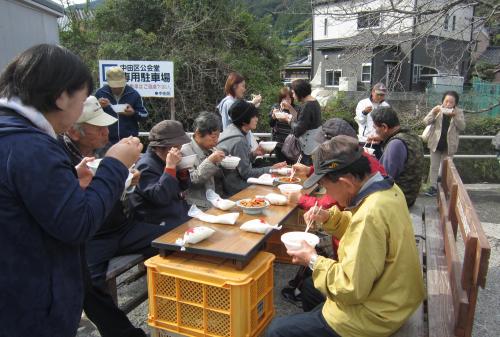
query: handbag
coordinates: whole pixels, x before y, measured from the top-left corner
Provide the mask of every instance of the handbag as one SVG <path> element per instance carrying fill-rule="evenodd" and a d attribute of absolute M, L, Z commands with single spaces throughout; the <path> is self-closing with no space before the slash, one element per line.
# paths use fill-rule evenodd
<path fill-rule="evenodd" d="M 429 139 L 431 134 L 433 133 L 434 129 L 434 123 L 426 126 L 420 137 L 424 143 L 427 143 Z"/>
<path fill-rule="evenodd" d="M 282 146 L 281 151 L 282 153 L 289 161 L 296 162 L 301 153 L 301 147 L 299 141 L 293 134 L 289 134 L 285 139 Z"/>

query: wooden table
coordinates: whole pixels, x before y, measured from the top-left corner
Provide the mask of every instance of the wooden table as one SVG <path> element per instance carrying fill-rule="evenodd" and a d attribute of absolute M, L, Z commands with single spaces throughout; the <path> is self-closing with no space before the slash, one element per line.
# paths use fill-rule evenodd
<path fill-rule="evenodd" d="M 237 207 L 228 211 L 224 211 L 214 208 L 210 209 L 205 213 L 217 215 L 229 212 L 240 212 L 240 215 L 235 225 L 227 225 L 207 223 L 194 218 L 163 235 L 152 242 L 152 246 L 158 248 L 162 257 L 175 251 L 180 251 L 180 247 L 174 243 L 179 238 L 183 237 L 184 232 L 190 228 L 198 226 L 206 226 L 217 230 L 211 237 L 201 242 L 194 245 L 187 245 L 185 252 L 200 255 L 209 256 L 233 260 L 236 267 L 243 268 L 246 264 L 264 245 L 266 241 L 271 235 L 273 231 L 266 234 L 262 234 L 252 233 L 240 230 L 240 226 L 247 221 L 258 218 L 262 219 L 271 224 L 281 224 L 297 207 L 296 203 L 283 206 L 275 206 L 271 205 L 260 214 L 256 215 L 249 215 L 244 213 Z M 236 201 L 242 199 L 255 197 L 257 195 L 265 195 L 272 192 L 280 193 L 277 187 L 258 185 L 251 185 L 229 199 Z M 312 189 L 308 189 L 303 192 L 309 193 Z M 300 178 L 304 181 L 304 177 Z"/>

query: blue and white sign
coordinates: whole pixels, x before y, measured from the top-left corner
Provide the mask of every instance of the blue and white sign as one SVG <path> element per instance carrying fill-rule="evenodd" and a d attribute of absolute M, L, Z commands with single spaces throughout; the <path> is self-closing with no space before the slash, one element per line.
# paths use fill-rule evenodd
<path fill-rule="evenodd" d="M 174 97 L 174 67 L 173 62 L 167 61 L 138 61 L 116 60 L 99 60 L 99 78 L 101 87 L 106 84 L 106 71 L 109 67 L 118 66 L 124 70 L 128 85 L 132 87 L 138 91 L 142 97 L 157 97 L 170 98 Z"/>

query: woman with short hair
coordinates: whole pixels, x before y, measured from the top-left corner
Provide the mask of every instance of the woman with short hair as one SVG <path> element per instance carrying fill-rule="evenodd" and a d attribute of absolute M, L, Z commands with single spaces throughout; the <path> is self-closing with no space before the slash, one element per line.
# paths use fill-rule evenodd
<path fill-rule="evenodd" d="M 285 121 L 290 124 L 293 133 L 296 138 L 298 138 L 303 156 L 302 162 L 307 165 L 311 165 L 312 163 L 310 156 L 319 144 L 316 140 L 316 135 L 320 132 L 321 122 L 321 108 L 318 102 L 311 94 L 311 86 L 309 82 L 303 79 L 299 79 L 292 82 L 292 91 L 294 100 L 301 103 L 298 113 L 290 104 L 284 104 L 284 108 L 289 110 L 292 113 L 287 117 L 278 120 Z"/>
<path fill-rule="evenodd" d="M 286 138 L 291 132 L 291 128 L 288 122 L 285 122 L 278 120 L 277 115 L 279 113 L 290 113 L 290 108 L 286 108 L 285 105 L 289 105 L 295 110 L 293 95 L 291 89 L 287 87 L 282 87 L 279 92 L 277 101 L 272 107 L 270 112 L 270 116 L 269 123 L 272 129 L 272 140 L 278 142 L 274 151 L 279 162 L 280 161 L 285 161 L 286 157 L 282 154 L 281 150 L 284 142 Z"/>
<path fill-rule="evenodd" d="M 131 137 L 124 139 L 110 148 L 100 164 L 94 177 L 85 163 L 87 158 L 75 169 L 63 148 L 58 142 L 56 135 L 66 133 L 82 114 L 84 101 L 93 89 L 93 81 L 89 70 L 80 58 L 65 48 L 54 45 L 42 44 L 30 48 L 19 55 L 6 67 L 0 78 L 0 173 L 0 255 L 4 257 L 0 279 L 0 336 L 21 337 L 36 335 L 40 337 L 75 336 L 81 317 L 84 295 L 84 285 L 82 273 L 86 267 L 81 257 L 81 247 L 94 235 L 122 194 L 129 167 L 136 161 L 142 148 L 139 139 Z M 86 189 L 81 189 L 78 178 L 92 180 Z"/>
<path fill-rule="evenodd" d="M 465 119 L 463 110 L 457 107 L 459 100 L 459 96 L 457 92 L 453 91 L 448 91 L 443 94 L 441 105 L 438 105 L 431 110 L 424 119 L 425 125 L 432 125 L 427 145 L 430 151 L 431 158 L 430 163 L 429 180 L 430 186 L 425 193 L 428 196 L 435 196 L 437 193 L 437 181 L 442 161 L 447 157 L 452 158 L 458 149 L 459 141 L 459 133 L 465 129 Z"/>
<path fill-rule="evenodd" d="M 237 100 L 232 106 L 229 112 L 232 120 L 232 123 L 221 134 L 217 148 L 224 151 L 226 155 L 236 156 L 240 158 L 238 166 L 233 170 L 228 170 L 224 169 L 224 181 L 223 179 L 224 190 L 229 196 L 234 195 L 248 186 L 247 179 L 251 177 L 258 177 L 265 173 L 269 173 L 271 168 L 280 168 L 286 166 L 286 162 L 281 162 L 276 164 L 271 167 L 254 168 L 252 164 L 254 160 L 250 147 L 245 140 L 246 134 L 252 130 L 256 130 L 258 119 L 258 110 L 254 105 L 243 100 Z"/>
<path fill-rule="evenodd" d="M 189 171 L 191 180 L 191 184 L 187 192 L 187 203 L 196 205 L 202 209 L 209 209 L 211 205 L 206 198 L 206 191 L 210 189 L 221 195 L 223 194 L 222 183 L 222 172 L 218 165 L 225 157 L 224 152 L 216 149 L 221 129 L 221 125 L 218 116 L 212 113 L 204 111 L 195 119 L 193 127 L 194 131 L 191 142 L 184 144 L 181 149 L 182 156 L 197 155 L 194 165 Z"/>

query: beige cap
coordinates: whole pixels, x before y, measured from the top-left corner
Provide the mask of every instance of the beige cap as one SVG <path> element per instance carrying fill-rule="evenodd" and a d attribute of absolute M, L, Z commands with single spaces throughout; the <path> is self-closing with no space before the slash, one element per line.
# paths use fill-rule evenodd
<path fill-rule="evenodd" d="M 108 114 L 104 112 L 96 97 L 90 95 L 86 100 L 84 104 L 83 112 L 82 114 L 76 123 L 78 124 L 85 123 L 98 126 L 108 126 L 115 123 L 117 119 Z"/>
<path fill-rule="evenodd" d="M 108 85 L 112 88 L 122 88 L 126 86 L 126 79 L 125 74 L 122 68 L 117 66 L 115 66 L 107 69 L 106 73 L 106 77 Z"/>

